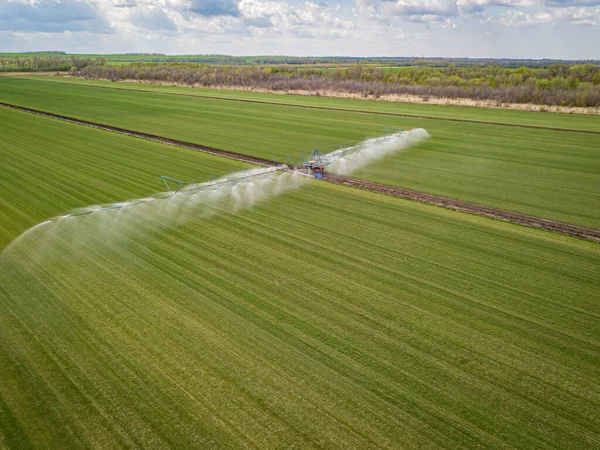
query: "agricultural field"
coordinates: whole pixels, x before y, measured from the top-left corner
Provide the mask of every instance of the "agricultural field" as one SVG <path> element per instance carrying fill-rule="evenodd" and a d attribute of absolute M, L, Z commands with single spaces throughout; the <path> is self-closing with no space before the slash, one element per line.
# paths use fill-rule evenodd
<path fill-rule="evenodd" d="M 390 58 L 355 58 L 335 57 L 323 58 L 283 56 L 272 55 L 252 56 L 204 55 L 169 55 L 157 53 L 111 54 L 72 54 L 51 52 L 47 53 L 42 52 L 26 53 L 0 53 L 0 57 L 14 58 L 47 57 L 76 58 L 103 58 L 109 63 L 119 62 L 124 63 L 154 62 L 158 63 L 177 62 L 192 62 L 208 64 L 224 64 L 247 65 L 257 64 L 272 65 L 284 65 L 289 64 L 295 67 L 321 67 L 342 66 L 350 64 L 379 67 L 383 65 L 392 66 L 399 64 L 413 66 L 423 65 L 428 66 L 432 65 L 431 61 L 420 59 L 413 60 L 404 58 L 391 62 Z M 440 68 L 448 67 L 449 61 L 437 61 Z"/>
<path fill-rule="evenodd" d="M 45 81 L 49 82 L 102 87 L 117 89 L 167 93 L 190 96 L 211 97 L 234 100 L 248 100 L 286 105 L 333 108 L 341 110 L 360 111 L 394 114 L 404 114 L 420 116 L 424 118 L 434 118 L 473 121 L 480 121 L 497 123 L 591 131 L 600 132 L 600 116 L 547 113 L 543 114 L 527 111 L 509 110 L 469 107 L 431 105 L 408 103 L 399 103 L 370 100 L 298 95 L 284 95 L 280 94 L 209 88 L 161 85 L 157 84 L 129 82 L 116 82 L 55 76 L 43 76 L 32 78 L 38 82 Z M 32 79 L 28 76 L 21 76 L 21 79 Z"/>
<path fill-rule="evenodd" d="M 189 151 L 80 126 L 34 116 L 26 113 L 0 108 L 0 191 L 0 250 L 26 229 L 48 218 L 62 214 L 70 209 L 100 203 L 114 202 L 148 195 L 166 188 L 159 184 L 159 175 L 176 175 L 188 181 L 207 178 L 212 174 L 222 174 L 229 170 L 242 168 L 243 164 L 233 160 L 225 160 L 202 153 L 196 154 Z"/>
<path fill-rule="evenodd" d="M 424 128 L 433 136 L 429 140 L 359 172 L 357 176 L 375 181 L 594 228 L 600 228 L 600 134 L 571 132 L 421 118 L 368 114 L 350 110 L 338 111 L 187 96 L 153 92 L 135 92 L 118 89 L 102 89 L 74 83 L 53 83 L 29 79 L 0 79 L 0 101 L 210 146 L 241 153 L 273 159 L 318 148 L 326 152 L 329 145 L 383 134 L 387 128 Z M 551 128 L 563 117 L 545 113 L 515 112 L 511 122 L 518 123 L 522 117 L 533 117 L 528 124 L 540 126 L 547 117 Z M 595 131 L 600 118 L 564 116 L 564 126 Z M 310 102 L 314 105 L 341 105 L 345 100 L 277 96 L 282 100 Z M 466 108 L 447 108 L 449 118 L 474 118 L 478 111 Z M 490 111 L 489 115 L 507 121 L 512 111 Z M 372 108 L 391 108 L 396 105 L 377 102 L 364 102 Z M 223 95 L 258 95 L 247 93 L 228 93 L 223 90 Z M 436 107 L 431 114 L 440 114 L 444 107 Z M 415 106 L 398 106 L 399 111 Z M 178 92 L 193 92 L 181 87 Z"/>
<path fill-rule="evenodd" d="M 597 244 L 310 179 L 302 187 L 232 214 L 225 203 L 208 218 L 202 202 L 186 203 L 186 220 L 175 220 L 176 208 L 131 207 L 131 212 L 101 212 L 51 223 L 4 247 L 0 265 L 0 448 L 218 447 L 489 448 L 597 448 L 600 444 L 600 361 L 597 307 L 600 289 L 600 248 Z M 1 226 L 4 244 L 35 223 L 74 207 L 146 195 L 156 190 L 156 175 L 177 172 L 189 180 L 236 167 L 231 161 L 0 108 L 0 171 L 3 188 Z M 73 110 L 90 97 L 70 98 Z"/>

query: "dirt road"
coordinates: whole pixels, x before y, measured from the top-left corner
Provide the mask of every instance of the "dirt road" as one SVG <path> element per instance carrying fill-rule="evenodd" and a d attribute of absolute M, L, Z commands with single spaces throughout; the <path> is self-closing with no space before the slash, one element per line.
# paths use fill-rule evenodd
<path fill-rule="evenodd" d="M 352 178 L 329 173 L 323 178 L 331 182 L 391 195 L 396 197 L 409 199 L 435 205 L 454 210 L 487 217 L 530 227 L 542 229 L 594 241 L 600 242 L 600 230 L 597 230 L 528 215 L 449 198 L 382 184 Z"/>

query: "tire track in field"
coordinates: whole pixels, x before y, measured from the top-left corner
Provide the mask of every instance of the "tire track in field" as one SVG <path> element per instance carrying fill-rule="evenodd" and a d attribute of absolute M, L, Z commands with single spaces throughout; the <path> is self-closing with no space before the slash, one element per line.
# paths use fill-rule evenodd
<path fill-rule="evenodd" d="M 526 226 L 564 234 L 593 241 L 600 242 L 600 230 L 593 229 L 557 221 L 532 216 L 517 212 L 509 211 L 445 197 L 368 181 L 327 173 L 324 177 L 327 181 L 386 194 L 396 197 L 414 200 L 454 210 L 491 218 Z"/>
<path fill-rule="evenodd" d="M 420 202 L 440 206 L 445 208 L 539 229 L 550 231 L 593 241 L 600 242 L 600 230 L 583 227 L 576 225 L 528 215 L 521 213 L 499 209 L 478 204 L 422 192 L 334 174 L 326 173 L 324 180 L 334 183 Z M 183 141 L 106 125 L 1 102 L 1 106 L 45 117 L 59 120 L 134 137 L 206 153 L 258 165 L 269 166 L 276 164 L 274 161 Z"/>
<path fill-rule="evenodd" d="M 229 151 L 222 150 L 211 147 L 149 134 L 130 130 L 75 118 L 52 113 L 11 104 L 0 102 L 1 106 L 49 118 L 56 119 L 75 124 L 88 126 L 94 128 L 118 133 L 132 137 L 140 138 L 161 143 L 204 152 L 210 154 L 253 164 L 272 166 L 273 161 Z"/>
<path fill-rule="evenodd" d="M 119 88 L 107 86 L 85 85 L 67 82 L 63 84 L 120 91 L 138 92 L 207 99 L 267 105 L 331 111 L 346 112 L 408 118 L 446 121 L 498 126 L 554 131 L 593 134 L 600 135 L 600 131 L 593 130 L 552 127 L 512 123 L 507 123 L 445 117 L 440 117 L 403 113 L 397 113 L 378 111 L 359 110 L 320 106 L 291 104 L 248 99 L 239 99 L 224 97 L 205 95 L 197 95 L 172 92 L 164 92 L 145 89 Z M 50 83 L 52 82 L 41 80 L 35 82 L 43 82 Z"/>

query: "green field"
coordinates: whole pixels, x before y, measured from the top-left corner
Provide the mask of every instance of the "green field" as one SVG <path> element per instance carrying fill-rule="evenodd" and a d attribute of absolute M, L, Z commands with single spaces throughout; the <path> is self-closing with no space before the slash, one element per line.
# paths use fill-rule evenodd
<path fill-rule="evenodd" d="M 106 62 L 106 65 L 111 66 L 121 66 L 131 64 L 131 62 L 125 61 L 110 61 Z"/>
<path fill-rule="evenodd" d="M 364 169 L 358 176 L 385 183 L 594 228 L 600 228 L 600 135 L 436 120 L 385 116 L 345 111 L 333 111 L 239 102 L 220 99 L 197 98 L 164 94 L 93 88 L 79 85 L 20 79 L 0 79 L 0 100 L 43 110 L 258 156 L 273 158 L 310 151 L 315 147 L 327 151 L 327 145 L 383 134 L 386 127 L 425 128 L 433 137 L 428 141 Z M 542 118 L 555 116 L 543 113 L 520 113 Z M 449 109 L 450 117 L 458 109 Z"/>
<path fill-rule="evenodd" d="M 204 218 L 201 203 L 194 206 L 185 222 L 170 222 L 171 215 L 149 208 L 119 216 L 106 212 L 61 221 L 36 229 L 0 255 L 0 447 L 17 448 L 149 447 L 444 448 L 597 448 L 600 444 L 600 343 L 599 336 L 600 248 L 597 244 L 340 186 L 312 181 L 305 187 L 265 202 L 251 209 Z M 16 112 L 1 110 L 0 180 L 14 180 L 15 187 L 2 195 L 3 210 L 32 205 L 27 217 L 0 216 L 2 237 L 8 240 L 22 229 L 64 208 L 146 194 L 154 190 L 153 177 L 167 169 L 192 176 L 226 168 L 230 161 Z"/>
<path fill-rule="evenodd" d="M 119 62 L 128 63 L 153 62 L 157 63 L 178 62 L 191 62 L 203 64 L 229 64 L 242 65 L 249 64 L 272 65 L 284 65 L 289 64 L 295 68 L 318 68 L 336 66 L 345 66 L 349 64 L 359 64 L 372 67 L 391 66 L 399 64 L 413 66 L 423 65 L 431 67 L 431 62 L 426 60 L 414 60 L 392 61 L 388 58 L 317 57 L 300 57 L 276 55 L 239 56 L 223 55 L 201 55 L 197 54 L 187 55 L 145 54 L 140 53 L 128 54 L 87 54 L 45 53 L 41 52 L 33 53 L 29 52 L 17 53 L 0 52 L 0 57 L 13 58 L 51 57 L 56 58 L 103 58 L 109 63 Z M 448 61 L 438 61 L 438 68 L 447 68 Z"/>
<path fill-rule="evenodd" d="M 80 85 L 105 87 L 113 89 L 135 90 L 166 93 L 204 97 L 215 97 L 236 100 L 253 100 L 278 104 L 334 108 L 344 110 L 353 110 L 394 114 L 405 114 L 421 116 L 431 118 L 468 120 L 521 125 L 595 131 L 600 133 L 600 116 L 535 112 L 469 107 L 432 105 L 349 99 L 313 96 L 275 94 L 207 88 L 194 88 L 175 86 L 167 86 L 144 83 L 113 82 L 102 80 L 90 80 L 74 78 L 47 76 L 20 77 L 38 82 L 42 81 Z"/>
<path fill-rule="evenodd" d="M 164 175 L 182 178 L 187 181 L 208 179 L 211 174 L 220 174 L 230 170 L 244 167 L 241 163 L 216 157 L 93 129 L 37 117 L 30 114 L 0 108 L 0 153 L 2 165 L 0 169 L 0 249 L 28 228 L 48 218 L 62 214 L 73 208 L 146 196 L 166 188 L 160 185 L 159 175 Z"/>
<path fill-rule="evenodd" d="M 155 55 L 145 54 L 91 54 L 85 53 L 67 54 L 45 53 L 32 53 L 27 52 L 23 53 L 0 53 L 0 57 L 5 57 L 9 58 L 14 57 L 26 58 L 37 57 L 70 58 L 103 58 L 110 62 L 116 61 L 129 62 L 155 61 L 159 62 L 164 61 L 178 60 L 185 61 L 190 59 L 194 59 L 199 61 L 206 60 L 213 60 L 216 56 L 206 55 L 163 55 L 159 54 Z M 249 61 L 255 57 L 243 57 L 232 57 L 240 61 Z"/>

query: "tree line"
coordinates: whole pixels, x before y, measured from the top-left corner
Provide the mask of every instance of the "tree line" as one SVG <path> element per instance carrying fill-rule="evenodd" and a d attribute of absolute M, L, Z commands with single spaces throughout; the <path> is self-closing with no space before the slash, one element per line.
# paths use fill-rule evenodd
<path fill-rule="evenodd" d="M 317 68 L 298 68 L 283 66 L 240 66 L 179 63 L 143 64 L 137 63 L 123 66 L 112 66 L 89 64 L 75 71 L 79 75 L 88 78 L 100 78 L 114 81 L 125 80 L 135 80 L 149 82 L 166 82 L 187 85 L 230 87 L 237 86 L 278 91 L 341 92 L 375 97 L 408 94 L 424 97 L 465 98 L 476 100 L 490 100 L 502 103 L 530 103 L 542 105 L 600 107 L 600 66 L 596 64 L 576 64 L 554 63 L 542 68 L 523 67 L 507 68 L 494 65 L 470 67 L 457 67 L 452 64 L 443 69 L 428 67 L 380 68 L 357 64 L 335 69 Z"/>
<path fill-rule="evenodd" d="M 71 57 L 53 56 L 43 57 L 39 56 L 25 57 L 4 57 L 0 56 L 0 72 L 11 72 L 15 71 L 22 72 L 55 71 L 71 71 L 75 72 L 92 65 L 96 67 L 100 67 L 105 64 L 105 58 L 93 58 Z"/>
<path fill-rule="evenodd" d="M 23 52 L 23 54 L 44 54 L 42 55 L 51 54 L 66 55 L 66 52 L 64 51 L 54 51 L 50 50 L 48 51 L 39 51 Z"/>

